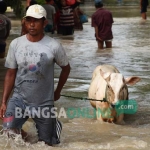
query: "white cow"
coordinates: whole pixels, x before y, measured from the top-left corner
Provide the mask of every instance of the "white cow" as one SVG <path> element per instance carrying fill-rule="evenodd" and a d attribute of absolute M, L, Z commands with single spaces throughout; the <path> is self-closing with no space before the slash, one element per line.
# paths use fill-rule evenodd
<path fill-rule="evenodd" d="M 128 100 L 128 89 L 126 84 L 133 85 L 139 81 L 140 81 L 140 78 L 138 77 L 132 77 L 124 78 L 122 74 L 117 70 L 117 68 L 111 65 L 101 65 L 95 68 L 92 76 L 92 80 L 90 85 L 88 95 L 90 99 L 101 100 L 103 100 L 103 98 L 106 98 L 106 102 L 96 101 L 91 100 L 90 102 L 93 107 L 96 108 L 97 112 L 96 110 L 97 119 L 102 121 L 115 122 L 119 124 L 120 124 L 124 123 L 123 118 L 124 118 L 124 114 L 122 114 L 118 116 L 117 115 L 116 111 L 113 106 L 120 100 Z"/>

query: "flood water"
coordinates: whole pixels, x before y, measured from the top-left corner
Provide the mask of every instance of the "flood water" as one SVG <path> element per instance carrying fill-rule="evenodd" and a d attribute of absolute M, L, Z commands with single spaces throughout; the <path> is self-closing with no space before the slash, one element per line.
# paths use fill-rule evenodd
<path fill-rule="evenodd" d="M 66 111 L 70 108 L 74 108 L 74 110 L 87 108 L 92 111 L 92 108 L 89 101 L 79 99 L 88 96 L 88 89 L 91 81 L 92 73 L 96 66 L 104 64 L 110 64 L 116 66 L 125 77 L 133 76 L 137 76 L 141 78 L 140 82 L 133 86 L 129 86 L 129 99 L 134 99 L 138 104 L 138 109 L 137 113 L 130 115 L 126 115 L 125 120 L 126 125 L 119 125 L 107 123 L 108 122 L 102 123 L 93 118 L 85 116 L 76 116 L 68 118 L 60 117 L 63 127 L 61 138 L 61 144 L 58 145 L 52 148 L 41 143 L 35 143 L 37 139 L 35 130 L 32 125 L 32 122 L 28 122 L 23 128 L 28 132 L 31 144 L 25 143 L 19 137 L 14 141 L 10 139 L 9 141 L 5 136 L 0 136 L 0 149 L 13 150 L 21 149 L 26 150 L 50 150 L 48 149 L 60 150 L 134 150 L 138 149 L 149 150 L 150 148 L 150 91 L 149 93 L 150 85 L 150 32 L 150 18 L 146 22 L 142 21 L 140 16 L 131 17 L 114 17 L 113 32 L 114 37 L 113 42 L 113 47 L 110 49 L 98 50 L 94 35 L 94 30 L 91 26 L 91 22 L 90 17 L 88 23 L 84 24 L 84 31 L 75 31 L 75 32 L 73 37 L 66 37 L 58 35 L 53 35 L 53 37 L 62 43 L 66 50 L 71 66 L 71 72 L 68 80 L 62 92 L 62 94 L 79 98 L 62 97 L 54 104 L 59 108 L 63 107 Z M 21 22 L 17 20 L 12 20 L 13 25 L 10 36 L 8 40 L 8 44 L 14 38 L 20 35 L 20 27 L 17 26 Z M 2 93 L 2 86 L 5 70 L 3 66 L 4 60 L 0 60 L 0 96 Z M 55 70 L 55 81 L 57 82 L 60 70 L 56 65 Z"/>

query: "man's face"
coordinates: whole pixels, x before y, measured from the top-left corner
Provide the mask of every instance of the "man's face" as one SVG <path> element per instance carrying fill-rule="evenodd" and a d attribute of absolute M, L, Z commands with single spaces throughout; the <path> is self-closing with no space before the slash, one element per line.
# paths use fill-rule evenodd
<path fill-rule="evenodd" d="M 40 34 L 43 33 L 43 30 L 47 23 L 47 21 L 42 18 L 41 19 L 37 19 L 32 17 L 26 17 L 25 20 L 25 25 L 27 30 L 30 35 L 35 36 Z"/>

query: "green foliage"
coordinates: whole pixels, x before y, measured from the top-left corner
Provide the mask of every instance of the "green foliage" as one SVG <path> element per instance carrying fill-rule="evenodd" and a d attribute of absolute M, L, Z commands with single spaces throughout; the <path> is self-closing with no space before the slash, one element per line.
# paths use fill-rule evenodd
<path fill-rule="evenodd" d="M 45 3 L 45 0 L 36 0 L 38 4 L 42 4 L 41 5 Z"/>
<path fill-rule="evenodd" d="M 15 0 L 4 0 L 7 4 L 8 6 L 12 6 L 15 5 Z M 16 1 L 17 1 L 18 0 L 16 0 Z"/>

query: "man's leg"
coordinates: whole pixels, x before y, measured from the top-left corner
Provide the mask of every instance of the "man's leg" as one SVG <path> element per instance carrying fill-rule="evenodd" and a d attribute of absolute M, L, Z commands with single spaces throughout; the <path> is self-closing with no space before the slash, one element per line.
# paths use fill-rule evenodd
<path fill-rule="evenodd" d="M 65 26 L 61 26 L 62 35 L 67 35 L 67 28 Z"/>
<path fill-rule="evenodd" d="M 110 40 L 106 41 L 105 42 L 106 48 L 112 48 L 112 41 Z"/>
<path fill-rule="evenodd" d="M 69 26 L 65 28 L 68 28 L 66 30 L 67 34 L 65 35 L 73 35 L 74 33 L 74 27 L 73 26 Z"/>
<path fill-rule="evenodd" d="M 23 117 L 22 112 L 22 106 L 19 104 L 17 104 L 17 100 L 15 98 L 11 98 L 8 103 L 7 105 L 7 109 L 3 120 L 3 132 L 7 134 L 9 138 L 10 137 L 14 137 L 16 133 L 17 134 L 21 134 L 23 131 L 21 130 L 22 126 L 28 118 L 23 118 L 22 115 Z M 21 111 L 17 112 L 18 114 L 18 116 L 16 116 L 16 112 L 16 108 L 20 108 L 18 109 Z M 19 103 L 21 102 L 18 99 Z"/>
<path fill-rule="evenodd" d="M 145 5 L 143 5 L 141 11 L 141 13 L 142 19 L 146 20 L 147 18 L 146 14 L 147 10 L 147 6 Z"/>
<path fill-rule="evenodd" d="M 141 13 L 142 19 L 146 20 L 147 19 L 146 12 L 142 12 L 144 13 Z"/>
<path fill-rule="evenodd" d="M 103 49 L 104 47 L 103 48 L 104 42 L 102 41 L 97 41 L 98 45 L 98 46 L 99 49 Z"/>
<path fill-rule="evenodd" d="M 53 108 L 53 106 L 47 106 L 45 107 L 41 107 L 40 109 L 41 111 L 40 118 L 35 116 L 36 117 L 32 118 L 36 124 L 36 126 L 38 133 L 39 141 L 44 141 L 45 143 L 46 144 L 50 146 L 54 145 L 52 144 L 57 144 L 60 142 L 57 142 L 56 131 L 56 119 L 54 115 L 53 113 L 52 115 L 51 108 Z M 44 110 L 46 111 L 43 111 Z"/>

